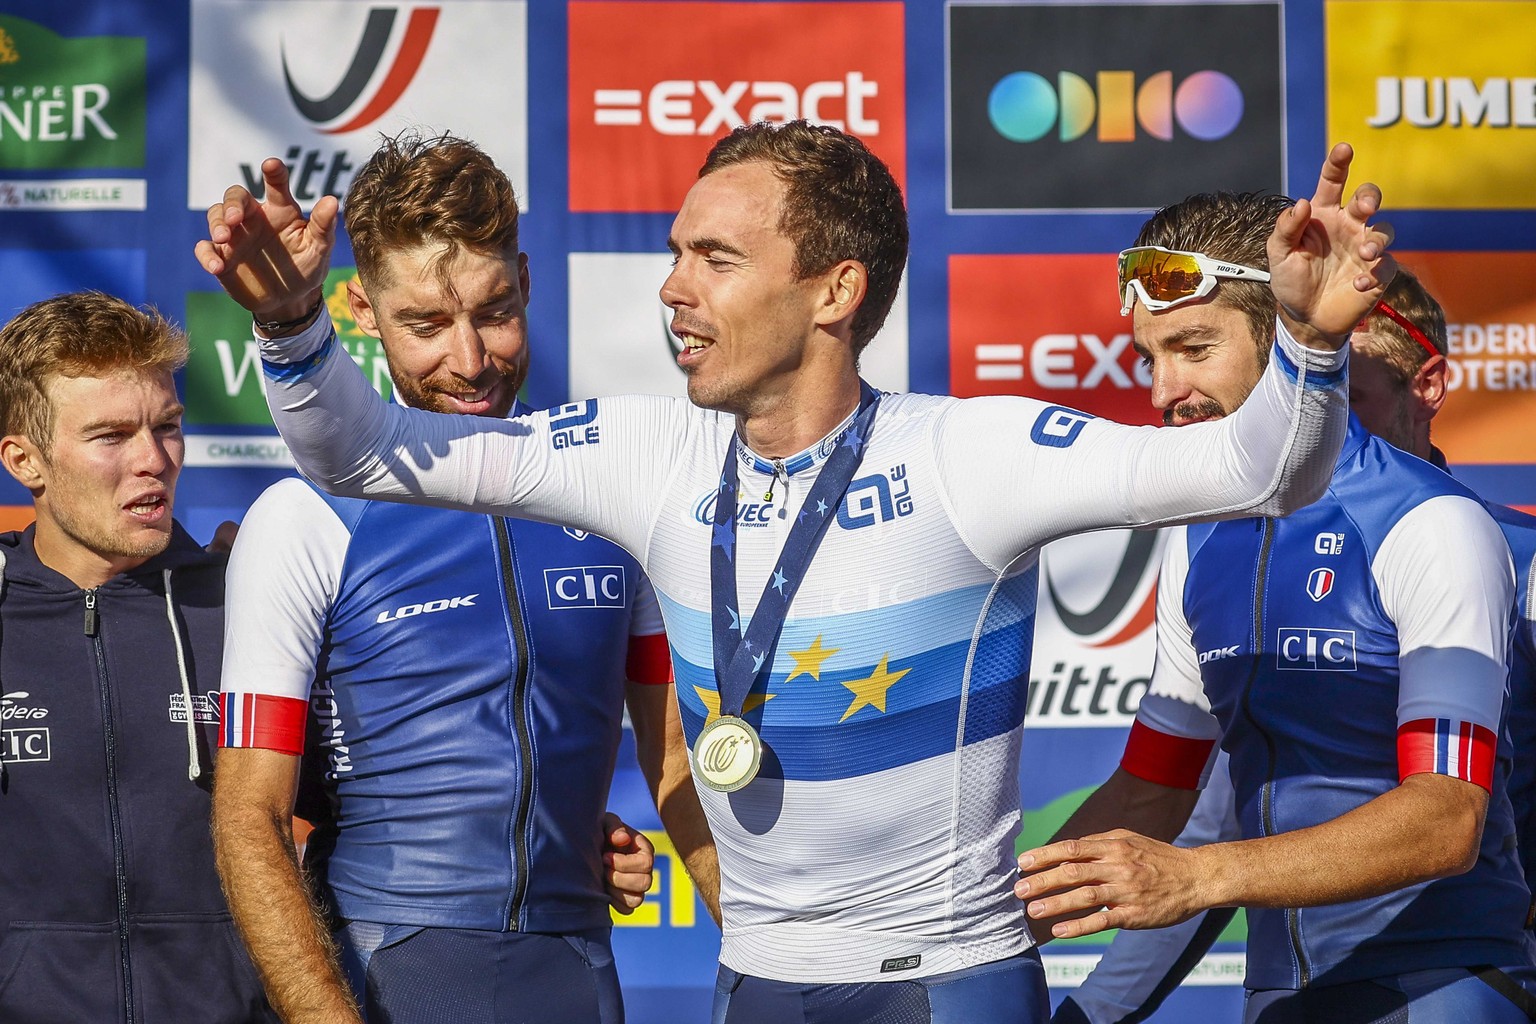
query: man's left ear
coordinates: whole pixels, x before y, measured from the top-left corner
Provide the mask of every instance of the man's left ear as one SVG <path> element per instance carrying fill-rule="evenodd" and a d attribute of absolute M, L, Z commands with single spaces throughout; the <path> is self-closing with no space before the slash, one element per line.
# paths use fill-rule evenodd
<path fill-rule="evenodd" d="M 1439 412 L 1446 398 L 1447 388 L 1448 363 L 1445 357 L 1437 354 L 1428 359 L 1419 369 L 1410 383 L 1410 387 L 1416 398 L 1421 418 L 1426 421 L 1431 419 Z"/>
<path fill-rule="evenodd" d="M 823 276 L 825 286 L 815 320 L 818 325 L 826 327 L 851 319 L 864 300 L 868 286 L 868 270 L 861 262 L 854 260 L 845 260 L 838 263 Z"/>

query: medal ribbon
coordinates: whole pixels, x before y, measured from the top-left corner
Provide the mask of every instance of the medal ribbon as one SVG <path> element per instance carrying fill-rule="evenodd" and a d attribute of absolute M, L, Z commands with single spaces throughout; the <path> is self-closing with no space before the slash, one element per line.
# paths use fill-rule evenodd
<path fill-rule="evenodd" d="M 745 700 L 775 647 L 789 606 L 860 463 L 881 395 L 861 380 L 859 408 L 850 427 L 837 439 L 836 446 L 806 497 L 743 637 L 738 599 L 736 554 L 739 463 L 734 436 L 728 448 L 714 510 L 710 556 L 714 666 L 722 716 L 742 716 Z"/>

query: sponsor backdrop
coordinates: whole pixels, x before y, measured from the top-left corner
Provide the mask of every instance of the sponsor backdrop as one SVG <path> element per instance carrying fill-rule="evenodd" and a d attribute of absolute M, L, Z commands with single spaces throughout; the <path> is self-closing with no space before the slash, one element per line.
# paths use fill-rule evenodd
<path fill-rule="evenodd" d="M 1308 191 L 1330 140 L 1356 143 L 1361 174 L 1382 183 L 1406 263 L 1416 268 L 1449 309 L 1453 395 L 1435 433 L 1460 475 L 1498 502 L 1536 506 L 1536 49 L 1536 5 L 1512 0 L 1294 0 L 1283 2 L 1006 3 L 557 0 L 5 0 L 0 7 L 0 319 L 60 289 L 97 288 L 153 304 L 188 327 L 194 349 L 185 376 L 189 450 L 177 512 L 203 538 L 292 466 L 265 413 L 249 320 L 220 295 L 190 257 L 207 209 L 229 184 L 255 184 L 262 157 L 282 157 L 304 202 L 344 191 L 380 135 L 412 124 L 473 136 L 517 184 L 533 273 L 531 402 L 546 405 L 632 389 L 675 394 L 682 386 L 659 297 L 669 221 L 712 140 L 741 121 L 805 116 L 861 134 L 907 188 L 914 244 L 905 290 L 863 369 L 880 387 L 960 394 L 1020 394 L 1136 422 L 1155 422 L 1111 285 L 1113 258 L 1152 208 L 1206 187 Z M 1112 768 L 1149 671 L 1156 535 L 1112 533 L 1056 544 L 1046 553 L 1024 763 L 1022 847 L 1045 837 Z M 616 779 L 613 805 L 653 834 L 662 857 L 655 896 L 616 931 L 632 1021 L 706 1020 L 718 935 L 677 863 L 632 766 Z M 1240 1001 L 1241 920 L 1157 1020 L 1233 1019 Z M 343 240 L 329 284 L 330 309 L 352 358 L 387 393 L 382 351 L 350 321 L 343 294 L 352 258 Z M 1059 992 L 1076 982 L 1104 944 L 1098 939 L 1050 948 L 1047 963 Z M 28 520 L 27 495 L 7 479 L 0 486 L 0 528 Z"/>

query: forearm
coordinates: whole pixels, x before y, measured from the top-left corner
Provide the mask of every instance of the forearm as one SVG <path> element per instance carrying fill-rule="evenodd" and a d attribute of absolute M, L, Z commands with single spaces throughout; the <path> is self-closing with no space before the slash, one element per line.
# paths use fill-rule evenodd
<path fill-rule="evenodd" d="M 696 889 L 718 927 L 722 922 L 719 904 L 719 871 L 716 847 L 696 791 L 690 778 L 685 776 L 671 786 L 670 793 L 665 789 L 655 794 L 663 825 L 677 850 Z"/>
<path fill-rule="evenodd" d="M 1476 860 L 1488 795 L 1468 782 L 1428 773 L 1411 776 L 1400 785 L 1329 822 L 1264 838 L 1210 845 L 1194 851 L 1207 878 L 1209 904 L 1279 908 L 1316 906 L 1369 898 L 1425 881 L 1467 871 Z"/>
<path fill-rule="evenodd" d="M 360 1024 L 361 1018 L 349 986 L 338 967 L 334 947 L 321 915 L 310 899 L 298 866 L 289 820 L 251 806 L 235 806 L 232 800 L 215 801 L 213 824 L 215 856 L 232 914 L 272 1005 L 286 1024 Z"/>
<path fill-rule="evenodd" d="M 1199 795 L 1198 791 L 1178 789 L 1147 782 L 1117 768 L 1110 778 L 1090 795 L 1059 829 L 1051 841 L 1056 842 L 1121 829 L 1169 843 L 1178 836 L 1188 821 Z"/>

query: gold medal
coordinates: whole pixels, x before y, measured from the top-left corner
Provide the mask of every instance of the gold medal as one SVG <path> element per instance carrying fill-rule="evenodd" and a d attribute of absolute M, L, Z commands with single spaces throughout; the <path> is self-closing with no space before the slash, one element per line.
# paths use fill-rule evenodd
<path fill-rule="evenodd" d="M 704 726 L 694 745 L 693 766 L 696 777 L 712 790 L 728 793 L 736 791 L 748 785 L 758 773 L 762 755 L 762 741 L 752 726 L 739 716 L 725 715 Z"/>

